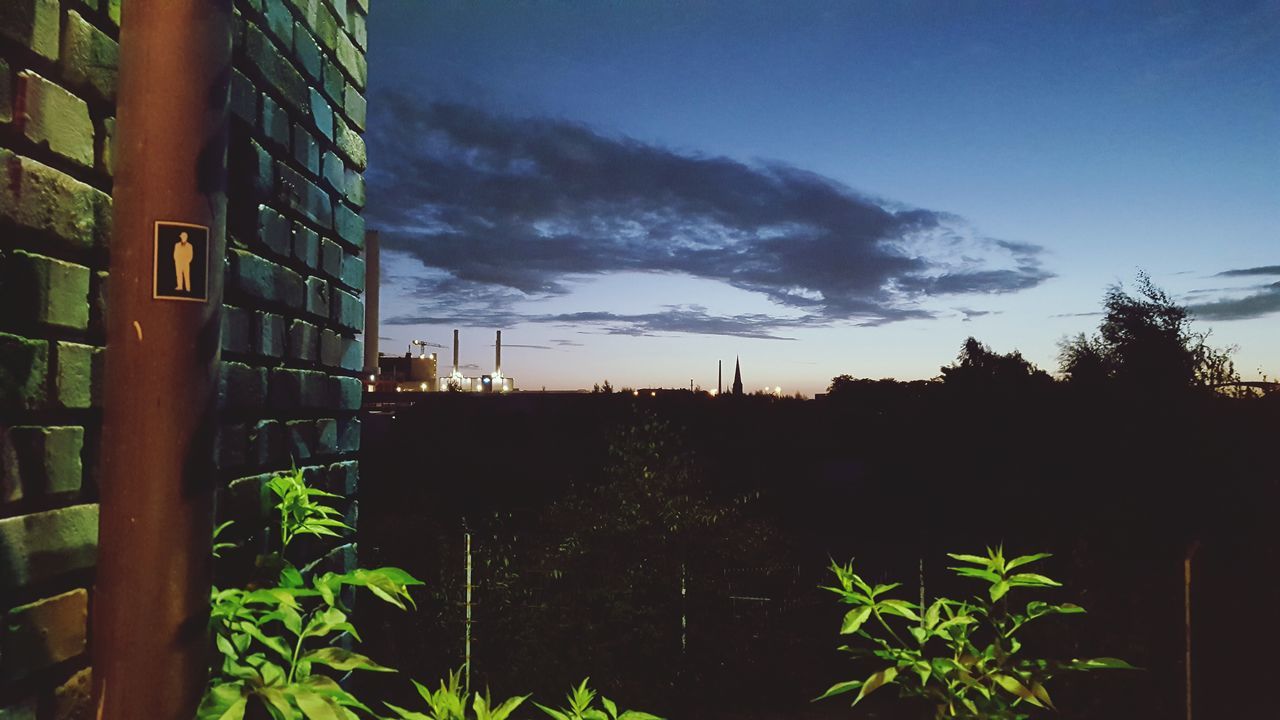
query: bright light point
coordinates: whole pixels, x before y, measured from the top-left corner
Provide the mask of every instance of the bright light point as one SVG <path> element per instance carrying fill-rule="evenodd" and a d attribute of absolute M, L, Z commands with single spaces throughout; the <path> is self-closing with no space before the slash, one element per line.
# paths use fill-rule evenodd
<path fill-rule="evenodd" d="M 426 391 L 428 387 L 427 383 L 425 382 L 424 382 L 420 384 L 420 388 L 422 391 Z"/>
<path fill-rule="evenodd" d="M 367 391 L 372 392 L 375 390 L 375 385 L 369 384 L 371 385 L 367 385 Z"/>

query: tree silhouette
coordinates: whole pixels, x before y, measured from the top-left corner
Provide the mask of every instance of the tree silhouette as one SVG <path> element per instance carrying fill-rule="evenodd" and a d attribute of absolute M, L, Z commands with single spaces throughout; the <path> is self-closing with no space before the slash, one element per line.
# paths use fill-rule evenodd
<path fill-rule="evenodd" d="M 1193 331 L 1188 310 L 1174 302 L 1166 292 L 1155 286 L 1145 272 L 1138 272 L 1135 295 L 1130 295 L 1119 283 L 1108 288 L 1103 300 L 1104 316 L 1097 333 L 1089 337 L 1083 333 L 1060 342 L 1059 369 L 1069 381 L 1082 385 L 1095 385 L 1106 382 L 1114 382 L 1133 389 L 1150 392 L 1174 391 L 1197 387 L 1208 387 L 1239 380 L 1229 356 L 1233 349 L 1216 349 L 1206 344 L 1210 333 Z"/>

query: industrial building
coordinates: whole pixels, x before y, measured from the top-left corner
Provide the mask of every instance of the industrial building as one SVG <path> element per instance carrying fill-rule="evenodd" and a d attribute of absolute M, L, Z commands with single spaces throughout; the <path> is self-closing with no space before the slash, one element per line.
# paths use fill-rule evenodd
<path fill-rule="evenodd" d="M 438 369 L 438 358 L 435 352 L 428 353 L 426 348 L 433 345 L 424 341 L 413 341 L 418 350 L 417 355 L 412 349 L 403 356 L 386 355 L 379 352 L 377 362 L 377 372 L 369 374 L 366 390 L 370 392 L 455 392 L 478 393 L 504 393 L 515 391 L 515 379 L 503 375 L 501 368 L 501 331 L 496 331 L 495 350 L 495 364 L 493 373 L 471 377 L 463 375 L 459 365 L 459 332 L 455 329 L 453 333 L 453 361 L 452 370 L 448 375 L 440 376 Z"/>

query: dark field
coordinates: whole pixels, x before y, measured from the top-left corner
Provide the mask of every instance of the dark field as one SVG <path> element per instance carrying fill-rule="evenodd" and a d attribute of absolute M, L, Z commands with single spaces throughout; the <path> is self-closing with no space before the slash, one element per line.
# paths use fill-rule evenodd
<path fill-rule="evenodd" d="M 1014 392 L 919 383 L 869 383 L 854 393 L 812 401 L 697 396 L 676 391 L 655 397 L 608 395 L 425 396 L 416 406 L 366 417 L 359 531 L 362 564 L 401 566 L 428 582 L 410 616 L 365 604 L 368 654 L 429 685 L 464 660 L 464 527 L 473 540 L 473 683 L 502 696 L 533 691 L 540 702 L 556 701 L 583 676 L 619 703 L 673 718 L 922 718 L 923 709 L 899 705 L 888 688 L 851 711 L 841 698 L 809 703 L 835 681 L 864 677 L 874 669 L 837 653 L 842 608 L 819 586 L 832 583 L 829 560 L 848 561 L 870 582 L 903 581 L 898 596 L 916 602 L 921 578 L 929 596 L 966 597 L 983 586 L 952 576 L 945 552 L 977 552 L 1002 542 L 1010 555 L 1052 551 L 1039 570 L 1065 584 L 1042 597 L 1085 606 L 1089 614 L 1045 619 L 1024 638 L 1029 651 L 1048 657 L 1120 656 L 1143 670 L 1089 673 L 1056 679 L 1050 688 L 1063 717 L 1100 719 L 1185 717 L 1184 559 L 1193 544 L 1192 636 L 1195 716 L 1204 718 L 1267 717 L 1272 703 L 1258 685 L 1280 640 L 1272 614 L 1280 602 L 1274 515 L 1280 498 L 1280 398 L 1232 400 L 1204 395 L 1159 399 L 1083 392 L 1060 383 Z M 407 701 L 403 679 L 374 678 L 378 692 Z"/>

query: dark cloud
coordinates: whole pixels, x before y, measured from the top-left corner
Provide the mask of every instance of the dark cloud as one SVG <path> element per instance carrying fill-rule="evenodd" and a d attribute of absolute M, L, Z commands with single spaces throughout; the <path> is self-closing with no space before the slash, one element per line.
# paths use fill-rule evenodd
<path fill-rule="evenodd" d="M 1051 318 L 1067 318 L 1090 317 L 1099 317 L 1104 314 L 1098 310 L 1093 312 L 1087 312 L 1065 313 L 1055 314 L 1048 316 Z"/>
<path fill-rule="evenodd" d="M 933 316 L 917 306 L 924 297 L 1014 292 L 1036 286 L 1053 275 L 1042 267 L 1040 246 L 974 236 L 959 218 L 940 211 L 900 207 L 863 196 L 832 179 L 779 163 L 743 163 L 725 158 L 677 152 L 626 138 L 611 137 L 566 121 L 507 117 L 452 103 L 419 104 L 400 96 L 386 96 L 369 132 L 370 225 L 380 229 L 383 249 L 409 255 L 425 265 L 420 322 L 452 316 L 514 322 L 574 322 L 573 316 L 532 316 L 512 310 L 518 302 L 568 294 L 572 280 L 621 272 L 678 273 L 764 294 L 780 307 L 778 315 L 712 315 L 688 305 L 678 312 L 647 315 L 580 313 L 578 321 L 625 333 L 688 332 L 774 337 L 789 328 L 848 322 L 875 324 Z"/>
<path fill-rule="evenodd" d="M 975 318 L 991 315 L 997 315 L 1002 314 L 1002 311 L 976 310 L 965 308 L 956 308 L 956 311 L 962 315 L 962 322 L 970 322 Z"/>
<path fill-rule="evenodd" d="M 1280 281 L 1272 284 L 1252 288 L 1253 293 L 1237 298 L 1225 298 L 1210 302 L 1190 305 L 1189 310 L 1200 319 L 1221 321 L 1251 319 L 1280 312 Z M 1265 273 L 1245 273 L 1253 275 Z"/>
<path fill-rule="evenodd" d="M 1216 274 L 1217 277 L 1265 276 L 1280 276 L 1280 265 L 1273 265 L 1271 266 L 1263 266 L 1248 268 L 1227 270 Z"/>
<path fill-rule="evenodd" d="M 583 344 L 575 341 L 563 339 L 552 339 L 551 342 L 560 347 L 580 347 L 584 346 Z"/>

